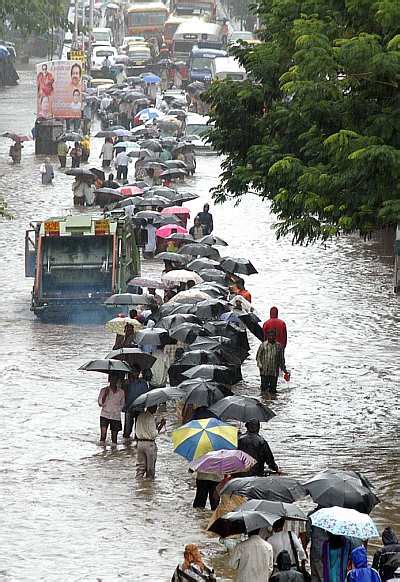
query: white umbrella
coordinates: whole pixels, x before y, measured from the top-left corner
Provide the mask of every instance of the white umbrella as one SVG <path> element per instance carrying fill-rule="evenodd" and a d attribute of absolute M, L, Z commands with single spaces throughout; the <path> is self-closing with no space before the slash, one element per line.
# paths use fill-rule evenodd
<path fill-rule="evenodd" d="M 166 273 L 162 275 L 162 280 L 167 283 L 186 283 L 193 280 L 196 284 L 201 282 L 202 284 L 203 280 L 197 273 L 183 269 L 176 269 L 178 270 L 173 270 Z"/>
<path fill-rule="evenodd" d="M 137 320 L 126 317 L 116 317 L 106 322 L 105 327 L 106 331 L 120 335 L 124 335 L 125 331 L 125 326 L 128 324 L 132 325 L 135 329 L 135 332 L 143 329 L 143 325 Z"/>
<path fill-rule="evenodd" d="M 379 533 L 373 521 L 368 514 L 365 514 L 352 509 L 334 506 L 335 507 L 322 508 L 311 515 L 311 521 L 313 526 L 321 528 L 334 534 L 357 538 L 364 540 L 374 537 L 379 537 Z"/>
<path fill-rule="evenodd" d="M 197 289 L 193 288 L 186 291 L 183 291 L 174 296 L 170 301 L 172 303 L 187 303 L 200 302 L 209 299 L 209 295 Z"/>

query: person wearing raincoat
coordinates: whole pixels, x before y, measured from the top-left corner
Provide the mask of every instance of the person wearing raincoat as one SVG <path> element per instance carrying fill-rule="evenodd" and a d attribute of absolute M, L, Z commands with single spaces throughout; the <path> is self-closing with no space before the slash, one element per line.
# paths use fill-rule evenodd
<path fill-rule="evenodd" d="M 378 571 L 382 581 L 383 582 L 394 578 L 395 571 L 400 567 L 400 544 L 394 530 L 390 527 L 386 527 L 382 533 L 382 537 L 383 547 L 375 552 L 372 564 L 372 568 Z"/>
<path fill-rule="evenodd" d="M 359 546 L 352 550 L 351 556 L 353 568 L 348 574 L 347 577 L 346 582 L 382 582 L 379 574 L 375 569 L 370 567 L 368 564 L 367 552 L 364 546 Z"/>
<path fill-rule="evenodd" d="M 87 135 L 85 135 L 80 142 L 80 146 L 82 151 L 82 158 L 81 158 L 83 162 L 87 162 L 89 158 L 90 154 L 90 137 Z"/>

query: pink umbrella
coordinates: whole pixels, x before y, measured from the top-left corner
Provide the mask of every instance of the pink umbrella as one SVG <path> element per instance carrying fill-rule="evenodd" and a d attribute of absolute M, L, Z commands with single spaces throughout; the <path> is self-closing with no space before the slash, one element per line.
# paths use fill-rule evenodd
<path fill-rule="evenodd" d="M 190 463 L 189 467 L 191 471 L 213 472 L 227 474 L 247 471 L 256 464 L 256 460 L 251 456 L 244 452 L 239 450 L 231 450 L 221 449 L 223 450 L 212 451 L 207 453 Z"/>
<path fill-rule="evenodd" d="M 118 188 L 117 191 L 126 196 L 134 196 L 143 194 L 143 190 L 135 186 L 125 186 Z"/>
<path fill-rule="evenodd" d="M 159 228 L 156 232 L 156 236 L 162 238 L 166 238 L 170 237 L 172 233 L 179 233 L 188 234 L 188 232 L 185 228 L 175 224 L 168 224 Z"/>
<path fill-rule="evenodd" d="M 175 216 L 183 215 L 189 217 L 190 217 L 190 211 L 188 208 L 179 206 L 172 206 L 170 207 L 164 208 L 161 212 L 161 214 L 166 215 L 177 215 Z"/>

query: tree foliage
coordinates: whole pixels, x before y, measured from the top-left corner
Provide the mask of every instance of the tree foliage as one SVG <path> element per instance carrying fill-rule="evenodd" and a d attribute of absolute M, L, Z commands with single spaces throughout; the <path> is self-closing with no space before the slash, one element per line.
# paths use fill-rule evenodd
<path fill-rule="evenodd" d="M 214 198 L 221 203 L 231 197 L 239 201 L 250 190 L 271 201 L 271 208 L 278 218 L 276 226 L 278 236 L 291 235 L 295 243 L 307 243 L 327 239 L 340 233 L 359 232 L 366 237 L 379 228 L 397 223 L 400 218 L 400 3 L 391 0 L 262 0 L 257 9 L 262 26 L 262 43 L 256 46 L 243 45 L 233 50 L 255 82 L 236 83 L 231 81 L 214 82 L 206 95 L 215 127 L 209 131 L 209 139 L 218 152 L 225 155 L 220 184 L 214 191 Z"/>
<path fill-rule="evenodd" d="M 56 28 L 67 28 L 67 12 L 69 4 L 68 0 L 0 0 L 0 18 L 3 26 L 13 31 L 18 31 L 22 33 L 31 33 L 42 34 Z"/>

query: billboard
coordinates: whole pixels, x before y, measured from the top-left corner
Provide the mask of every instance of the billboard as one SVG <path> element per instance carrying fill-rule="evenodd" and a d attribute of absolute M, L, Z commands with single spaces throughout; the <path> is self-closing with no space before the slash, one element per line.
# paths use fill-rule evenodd
<path fill-rule="evenodd" d="M 82 64 L 77 61 L 57 60 L 55 61 L 48 61 L 37 65 L 37 74 L 36 78 L 37 90 L 37 117 L 41 119 L 59 118 L 60 119 L 72 119 L 81 117 L 82 95 Z"/>

